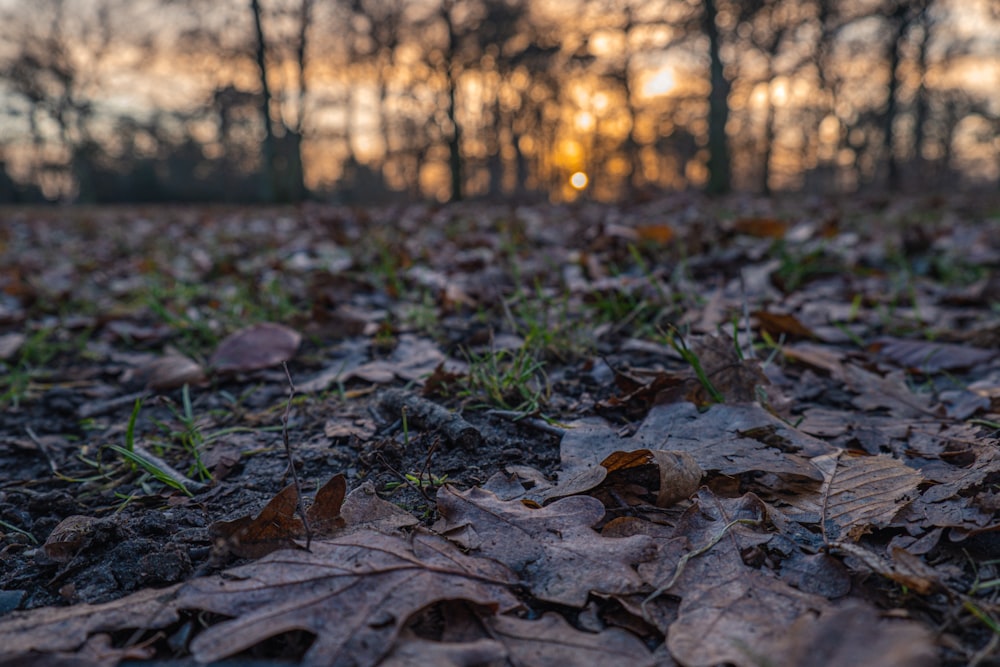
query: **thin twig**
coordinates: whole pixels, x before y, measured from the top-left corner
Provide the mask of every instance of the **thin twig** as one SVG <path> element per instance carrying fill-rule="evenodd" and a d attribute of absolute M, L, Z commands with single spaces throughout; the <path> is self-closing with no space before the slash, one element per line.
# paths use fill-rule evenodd
<path fill-rule="evenodd" d="M 24 428 L 29 437 L 46 459 L 53 474 L 59 476 L 60 474 L 59 467 L 54 459 L 48 446 L 38 437 L 30 426 L 28 426 Z"/>
<path fill-rule="evenodd" d="M 647 609 L 648 604 L 669 590 L 677 581 L 684 571 L 689 560 L 705 553 L 721 541 L 728 531 L 733 527 L 740 524 L 756 526 L 761 524 L 761 520 L 745 519 L 736 519 L 729 522 L 704 545 L 681 556 L 670 579 L 655 590 L 642 601 L 641 606 L 643 616 L 647 621 L 652 622 Z"/>
<path fill-rule="evenodd" d="M 297 493 L 297 510 L 304 527 L 306 538 L 306 551 L 310 550 L 312 535 L 311 527 L 305 511 L 302 490 L 295 466 L 288 434 L 288 424 L 293 398 L 297 392 L 286 362 L 281 362 L 289 385 L 290 392 L 282 419 L 282 436 L 290 473 Z"/>
<path fill-rule="evenodd" d="M 422 487 L 418 479 L 418 484 L 414 485 L 407 476 L 399 471 L 388 462 L 380 452 L 376 454 L 376 456 L 380 463 L 390 470 L 395 475 L 401 480 L 401 483 L 407 486 L 420 494 L 428 503 L 432 503 L 433 501 Z"/>
<path fill-rule="evenodd" d="M 431 478 L 430 467 L 431 459 L 434 453 L 438 448 L 440 442 L 440 438 L 435 438 L 427 452 L 423 467 L 420 472 L 419 480 L 422 486 L 424 478 L 430 482 Z"/>
<path fill-rule="evenodd" d="M 747 338 L 746 350 L 744 356 L 751 359 L 756 358 L 753 343 L 753 335 L 748 304 L 746 285 L 743 270 L 741 270 L 739 275 L 742 298 L 742 307 Z M 738 334 L 738 326 L 733 329 L 737 339 L 736 344 L 739 349 Z"/>

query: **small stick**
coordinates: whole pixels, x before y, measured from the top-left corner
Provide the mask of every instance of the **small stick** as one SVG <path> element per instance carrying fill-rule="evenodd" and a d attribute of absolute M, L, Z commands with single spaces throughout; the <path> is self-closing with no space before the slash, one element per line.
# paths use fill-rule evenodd
<path fill-rule="evenodd" d="M 380 402 L 381 407 L 387 412 L 393 415 L 400 414 L 405 407 L 407 418 L 407 423 L 422 429 L 439 429 L 448 442 L 461 448 L 471 450 L 481 441 L 482 437 L 478 430 L 458 414 L 454 413 L 432 401 L 398 389 L 390 389 L 383 392 Z"/>
<path fill-rule="evenodd" d="M 304 508 L 303 495 L 300 483 L 294 463 L 288 433 L 288 424 L 292 401 L 297 392 L 286 362 L 282 361 L 282 366 L 289 384 L 290 392 L 282 419 L 282 432 L 283 442 L 291 475 L 297 494 L 297 511 L 302 521 L 306 536 L 306 551 L 310 550 L 312 535 L 311 527 Z"/>

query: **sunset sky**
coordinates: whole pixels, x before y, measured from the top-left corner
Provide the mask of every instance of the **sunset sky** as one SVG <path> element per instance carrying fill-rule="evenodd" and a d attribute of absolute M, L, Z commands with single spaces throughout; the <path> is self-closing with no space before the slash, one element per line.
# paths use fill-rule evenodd
<path fill-rule="evenodd" d="M 706 132 L 705 100 L 708 93 L 706 37 L 682 25 L 699 3 L 681 0 L 626 3 L 540 0 L 528 3 L 527 19 L 556 51 L 558 93 L 541 88 L 537 73 L 522 64 L 502 73 L 491 65 L 489 49 L 475 67 L 464 65 L 458 80 L 458 117 L 463 126 L 463 153 L 482 162 L 494 149 L 511 158 L 510 145 L 498 146 L 487 128 L 494 108 L 516 116 L 529 98 L 543 110 L 547 139 L 524 132 L 515 148 L 539 163 L 535 184 L 560 182 L 558 196 L 572 199 L 580 189 L 569 181 L 577 173 L 589 175 L 587 190 L 609 197 L 619 179 L 636 168 L 613 148 L 627 139 L 638 144 L 638 180 L 665 187 L 699 186 L 705 178 L 703 154 L 677 161 L 653 153 L 675 130 L 691 134 L 699 145 Z M 193 7 L 150 0 L 41 0 L 29 9 L 19 0 L 0 0 L 9 36 L 0 41 L 0 57 L 11 58 L 29 41 L 58 43 L 75 72 L 73 95 L 89 104 L 88 133 L 113 154 L 121 137 L 112 123 L 126 115 L 145 123 L 160 115 L 164 132 L 186 133 L 203 143 L 206 156 L 222 151 L 217 124 L 209 115 L 175 123 L 164 114 L 191 114 L 212 100 L 213 92 L 227 87 L 250 94 L 259 93 L 258 70 L 247 48 L 252 42 L 252 18 L 244 0 L 227 0 Z M 871 56 L 886 26 L 876 10 L 883 2 L 840 2 L 844 16 L 860 16 L 839 32 L 822 77 L 837 90 L 821 89 L 814 57 L 817 29 L 808 22 L 815 3 L 788 3 L 765 24 L 736 24 L 721 2 L 720 29 L 732 33 L 721 52 L 731 79 L 729 135 L 736 146 L 763 139 L 763 124 L 773 121 L 773 187 L 799 187 L 802 170 L 825 160 L 843 164 L 861 157 L 843 142 L 868 110 L 883 107 L 889 77 L 884 58 Z M 435 32 L 400 31 L 394 50 L 380 55 L 375 46 L 362 57 L 350 54 L 377 28 L 347 16 L 339 3 L 318 1 L 308 35 L 303 155 L 307 185 L 316 190 L 335 187 L 348 158 L 382 171 L 389 185 L 402 188 L 406 179 L 418 178 L 423 193 L 443 198 L 443 154 L 431 146 L 417 175 L 389 162 L 408 126 L 440 122 L 441 70 L 434 65 Z M 1000 178 L 1000 14 L 990 0 L 940 0 L 932 4 L 923 86 L 949 104 L 969 103 L 946 147 L 931 136 L 921 149 L 929 159 L 943 152 L 974 180 L 994 181 Z M 52 162 L 65 148 L 58 122 L 40 112 L 2 81 L 2 154 L 13 177 L 25 180 L 37 171 L 40 150 Z M 296 124 L 297 72 L 285 38 L 294 35 L 290 18 L 277 13 L 298 6 L 298 0 L 263 1 L 269 52 L 269 82 L 275 96 L 272 119 Z M 901 99 L 914 98 L 922 77 L 914 65 L 920 32 L 905 42 L 900 67 Z M 772 60 L 750 45 L 782 19 L 794 27 Z M 157 152 L 160 140 L 140 132 L 136 141 L 120 150 Z M 817 115 L 816 136 L 805 149 L 800 125 L 803 115 Z M 408 19 L 417 20 L 438 6 L 430 0 L 407 3 Z M 67 184 L 56 177 L 43 185 L 52 195 Z M 896 131 L 913 119 L 905 109 Z M 478 187 L 475 172 L 470 172 L 472 192 Z"/>

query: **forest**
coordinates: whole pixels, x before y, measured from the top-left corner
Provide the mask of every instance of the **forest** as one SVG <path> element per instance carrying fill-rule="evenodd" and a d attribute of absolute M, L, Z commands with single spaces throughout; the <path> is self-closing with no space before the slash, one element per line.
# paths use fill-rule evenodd
<path fill-rule="evenodd" d="M 1000 6 L 988 0 L 627 0 L 246 0 L 205 3 L 192 0 L 5 0 L 0 7 L 0 201 L 13 202 L 294 202 L 309 198 L 341 203 L 476 198 L 624 201 L 662 191 L 847 193 L 861 190 L 922 191 L 929 187 L 996 190 L 1000 177 Z"/>

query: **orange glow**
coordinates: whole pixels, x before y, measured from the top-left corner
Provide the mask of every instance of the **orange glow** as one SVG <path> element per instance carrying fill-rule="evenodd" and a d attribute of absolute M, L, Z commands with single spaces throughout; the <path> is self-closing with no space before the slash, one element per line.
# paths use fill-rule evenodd
<path fill-rule="evenodd" d="M 589 183 L 589 179 L 586 173 L 578 171 L 571 175 L 570 180 L 570 185 L 575 189 L 579 191 L 585 189 Z"/>
<path fill-rule="evenodd" d="M 672 67 L 667 66 L 649 74 L 641 84 L 640 93 L 643 98 L 651 98 L 670 94 L 677 86 L 675 73 Z"/>
<path fill-rule="evenodd" d="M 574 125 L 576 130 L 580 132 L 588 132 L 594 129 L 596 122 L 593 114 L 585 111 L 579 111 L 574 118 Z"/>

